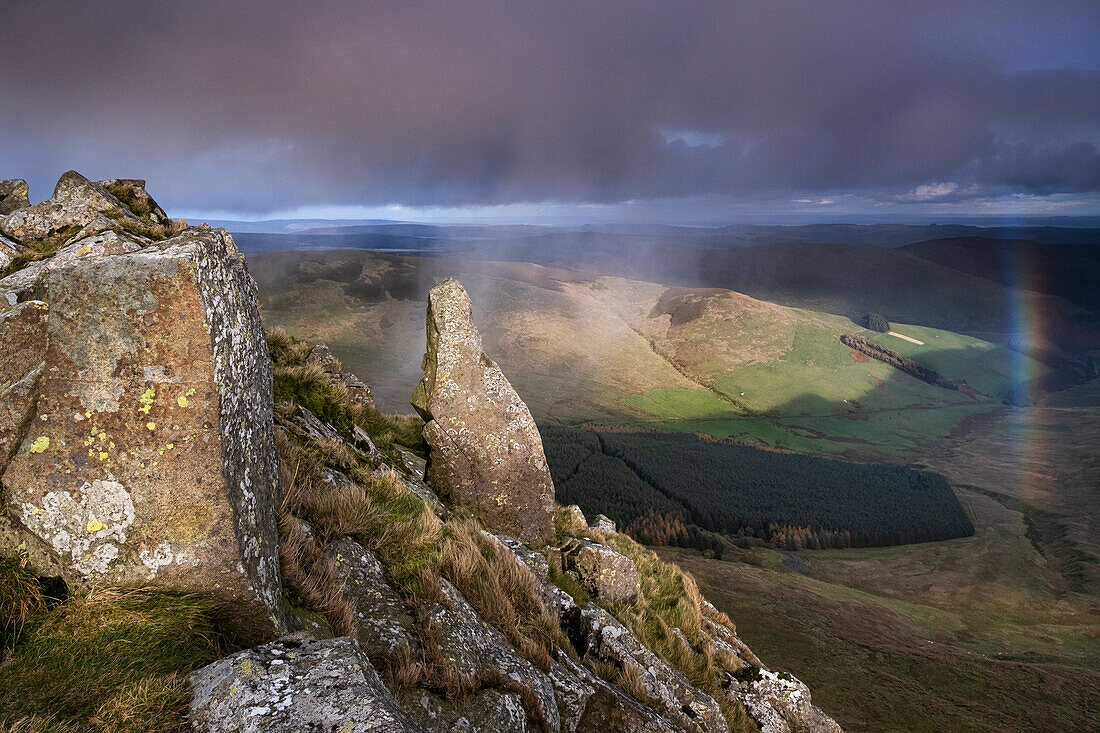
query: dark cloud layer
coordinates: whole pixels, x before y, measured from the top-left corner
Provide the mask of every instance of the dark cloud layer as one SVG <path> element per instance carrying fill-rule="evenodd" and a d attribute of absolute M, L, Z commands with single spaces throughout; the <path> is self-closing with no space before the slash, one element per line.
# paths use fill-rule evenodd
<path fill-rule="evenodd" d="M 73 166 L 95 176 L 141 175 L 156 181 L 155 190 L 172 207 L 260 212 L 312 204 L 477 204 L 551 200 L 604 202 L 640 198 L 840 191 L 905 202 L 918 187 L 950 182 L 952 192 L 1052 194 L 1100 191 L 1100 3 L 867 2 L 562 0 L 535 3 L 514 0 L 365 2 L 67 2 L 8 0 L 0 26 L 0 176 L 27 176 L 39 198 L 62 170 Z"/>

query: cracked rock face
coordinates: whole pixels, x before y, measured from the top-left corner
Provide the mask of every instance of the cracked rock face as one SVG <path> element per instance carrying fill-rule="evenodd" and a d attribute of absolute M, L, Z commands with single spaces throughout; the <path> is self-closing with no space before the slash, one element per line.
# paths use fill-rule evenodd
<path fill-rule="evenodd" d="M 382 683 L 372 665 L 347 637 L 319 641 L 307 638 L 287 637 L 278 641 L 238 653 L 210 664 L 192 675 L 193 697 L 190 708 L 191 727 L 197 733 L 296 733 L 300 731 L 324 731 L 332 733 L 420 733 L 424 730 L 409 717 Z"/>
<path fill-rule="evenodd" d="M 475 677 L 489 671 L 496 672 L 528 691 L 538 702 L 540 717 L 546 721 L 550 730 L 560 730 L 560 720 L 553 686 L 549 677 L 520 655 L 501 633 L 483 621 L 455 587 L 445 580 L 441 580 L 441 588 L 449 606 L 435 605 L 428 618 L 439 627 L 441 649 L 445 658 L 451 661 L 456 671 L 463 675 Z"/>
<path fill-rule="evenodd" d="M 45 302 L 28 301 L 4 311 L 0 323 L 21 329 L 0 361 L 0 368 L 23 381 L 0 384 L 0 442 L 12 449 L 0 459 L 3 507 L 17 529 L 51 551 L 69 584 L 79 587 L 96 582 L 210 594 L 233 604 L 246 637 L 271 635 L 283 628 L 274 511 L 278 474 L 274 446 L 270 364 L 259 318 L 254 285 L 227 232 L 196 227 L 156 245 L 140 248 L 111 232 L 76 243 L 40 267 Z M 0 554 L 18 551 L 0 538 Z"/>
<path fill-rule="evenodd" d="M 428 483 L 435 492 L 479 517 L 487 528 L 513 536 L 531 546 L 542 547 L 555 541 L 552 517 L 554 489 L 538 430 L 528 409 L 493 360 L 483 352 L 480 334 L 473 323 L 471 301 L 459 281 L 450 279 L 430 290 L 427 314 L 427 349 L 423 363 L 424 377 L 410 401 L 425 420 L 424 437 L 431 450 L 427 469 Z"/>

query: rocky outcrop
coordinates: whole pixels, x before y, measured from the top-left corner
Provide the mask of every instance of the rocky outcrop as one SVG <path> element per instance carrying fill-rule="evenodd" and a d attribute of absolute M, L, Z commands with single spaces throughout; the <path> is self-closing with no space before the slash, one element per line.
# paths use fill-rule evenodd
<path fill-rule="evenodd" d="M 300 637 L 289 637 L 266 645 L 243 651 L 210 664 L 191 675 L 193 696 L 190 708 L 191 729 L 197 733 L 297 733 L 301 731 L 326 731 L 334 733 L 421 733 L 424 729 L 413 721 L 383 684 L 370 662 L 349 638 L 340 638 L 321 641 Z"/>
<path fill-rule="evenodd" d="M 16 257 L 20 254 L 22 247 L 16 242 L 0 234 L 0 273 L 5 272 L 12 264 Z"/>
<path fill-rule="evenodd" d="M 790 731 L 810 733 L 842 733 L 842 728 L 821 710 L 812 704 L 809 688 L 796 678 L 788 674 L 779 674 L 761 669 L 747 685 L 747 690 L 739 695 L 747 710 L 761 728 L 762 733 L 786 733 Z"/>
<path fill-rule="evenodd" d="M 574 504 L 561 508 L 564 523 L 573 531 L 578 533 L 582 533 L 588 530 L 589 526 L 582 510 L 578 505 Z"/>
<path fill-rule="evenodd" d="M 428 731 L 460 731 L 464 733 L 497 733 L 505 731 L 512 733 L 533 733 L 541 729 L 529 720 L 520 695 L 501 691 L 494 688 L 485 688 L 458 701 L 448 700 L 426 692 L 415 695 L 411 703 L 407 704 L 408 711 Z"/>
<path fill-rule="evenodd" d="M 20 179 L 8 179 L 0 181 L 0 216 L 4 216 L 16 210 L 29 206 L 27 181 Z"/>
<path fill-rule="evenodd" d="M 35 205 L 12 211 L 0 224 L 0 228 L 6 236 L 18 241 L 39 240 L 70 230 L 68 237 L 100 217 L 120 223 L 141 227 L 144 223 L 128 207 L 101 185 L 92 182 L 75 171 L 68 171 L 58 181 L 52 198 Z"/>
<path fill-rule="evenodd" d="M 110 230 L 85 237 L 61 248 L 49 258 L 33 262 L 24 268 L 0 280 L 0 303 L 6 301 L 11 304 L 30 299 L 45 299 L 47 275 L 55 268 L 72 263 L 85 258 L 106 255 L 128 254 L 139 251 L 144 245 L 129 237 Z"/>
<path fill-rule="evenodd" d="M 608 612 L 590 602 L 581 612 L 583 625 L 580 651 L 584 657 L 610 664 L 620 669 L 631 666 L 639 673 L 649 703 L 659 714 L 674 725 L 685 730 L 699 730 L 716 733 L 727 730 L 726 721 L 717 702 L 710 696 L 691 685 L 685 676 L 662 660 L 638 641 L 623 625 Z"/>
<path fill-rule="evenodd" d="M 618 530 L 615 522 L 603 514 L 597 514 L 591 525 L 591 528 L 599 531 L 610 532 L 615 532 Z"/>
<path fill-rule="evenodd" d="M 573 539 L 562 547 L 562 560 L 565 571 L 573 574 L 582 587 L 593 597 L 608 602 L 624 602 L 636 598 L 640 592 L 639 574 L 632 560 L 605 545 L 582 539 Z"/>
<path fill-rule="evenodd" d="M 335 567 L 337 579 L 346 598 L 351 602 L 355 618 L 356 634 L 360 647 L 370 655 L 381 656 L 392 654 L 401 646 L 407 646 L 412 653 L 418 651 L 419 645 L 414 634 L 408 630 L 413 627 L 413 621 L 401 599 L 385 579 L 383 567 L 374 555 L 350 538 L 344 538 L 327 546 L 325 554 Z"/>
<path fill-rule="evenodd" d="M 5 347 L 4 421 L 0 436 L 15 452 L 0 454 L 0 486 L 11 533 L 44 549 L 73 588 L 100 583 L 209 593 L 234 604 L 242 631 L 251 636 L 272 634 L 283 628 L 274 516 L 278 477 L 273 441 L 270 361 L 266 352 L 253 283 L 227 232 L 195 227 L 170 240 L 146 247 L 113 232 L 88 238 L 0 282 L 0 292 L 16 293 L 17 304 L 4 313 L 17 332 Z M 64 211 L 86 210 L 80 191 L 100 206 L 106 193 L 74 174 L 58 184 Z M 9 556 L 22 551 L 5 541 L 0 552 Z M 36 384 L 29 401 L 25 387 Z"/>
<path fill-rule="evenodd" d="M 510 681 L 509 687 L 528 696 L 534 709 L 527 712 L 545 723 L 550 730 L 560 730 L 560 720 L 553 686 L 550 678 L 522 656 L 498 631 L 481 619 L 457 589 L 446 580 L 441 580 L 446 605 L 438 604 L 430 612 L 428 618 L 439 630 L 441 652 L 458 675 L 470 679 L 481 679 L 496 683 Z"/>
<path fill-rule="evenodd" d="M 537 428 L 529 411 L 496 364 L 484 353 L 480 336 L 472 320 L 472 305 L 460 282 L 450 279 L 431 289 L 427 313 L 427 350 L 423 362 L 424 377 L 412 397 L 412 404 L 426 422 L 423 435 L 431 450 L 427 473 L 430 487 L 455 505 L 475 514 L 487 527 L 516 537 L 530 545 L 545 546 L 554 540 L 553 511 L 554 488 Z"/>

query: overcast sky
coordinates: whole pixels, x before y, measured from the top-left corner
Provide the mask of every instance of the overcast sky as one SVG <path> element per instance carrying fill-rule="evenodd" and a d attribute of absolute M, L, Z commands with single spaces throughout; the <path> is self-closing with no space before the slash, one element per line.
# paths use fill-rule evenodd
<path fill-rule="evenodd" d="M 1002 214 L 1100 214 L 1100 2 L 800 1 L 521 0 L 349 2 L 256 0 L 156 2 L 5 0 L 0 27 L 0 177 L 28 178 L 33 201 L 47 197 L 60 173 L 72 167 L 91 177 L 142 177 L 169 212 L 256 218 L 277 215 L 413 218 L 478 212 L 511 220 L 544 216 L 729 221 L 763 212 L 786 216 Z"/>

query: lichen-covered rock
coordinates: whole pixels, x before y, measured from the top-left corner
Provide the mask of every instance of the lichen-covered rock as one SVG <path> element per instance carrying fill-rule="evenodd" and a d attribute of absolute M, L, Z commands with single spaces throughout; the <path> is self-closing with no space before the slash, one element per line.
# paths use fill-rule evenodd
<path fill-rule="evenodd" d="M 52 198 L 35 205 L 13 211 L 0 222 L 0 228 L 7 236 L 18 241 L 38 240 L 48 237 L 68 228 L 80 229 L 99 216 L 106 216 L 119 222 L 141 225 L 141 221 L 121 201 L 100 185 L 90 181 L 75 171 L 68 171 L 59 179 Z"/>
<path fill-rule="evenodd" d="M 18 209 L 29 207 L 28 188 L 26 181 L 21 179 L 0 180 L 0 216 L 7 215 Z"/>
<path fill-rule="evenodd" d="M 47 342 L 46 333 L 48 306 L 42 301 L 29 301 L 6 307 L 0 302 L 0 374 L 0 476 L 14 452 L 33 413 L 37 385 L 43 369 Z"/>
<path fill-rule="evenodd" d="M 575 729 L 576 733 L 665 733 L 698 730 L 698 726 L 684 728 L 673 724 L 655 711 L 602 680 L 595 678 L 594 693 L 586 702 L 586 707 Z"/>
<path fill-rule="evenodd" d="M 415 691 L 405 709 L 428 731 L 454 731 L 462 733 L 524 733 L 538 731 L 539 727 L 532 724 L 527 715 L 521 698 L 518 694 L 505 692 L 492 688 L 485 688 L 458 701 L 450 701 L 423 690 Z"/>
<path fill-rule="evenodd" d="M 166 213 L 148 193 L 145 188 L 146 181 L 141 179 L 108 179 L 97 181 L 97 184 L 105 189 L 127 206 L 134 215 L 153 224 L 167 224 L 169 219 Z"/>
<path fill-rule="evenodd" d="M 415 637 L 409 630 L 414 622 L 397 594 L 385 579 L 383 567 L 374 555 L 350 538 L 345 538 L 327 545 L 325 555 L 335 566 L 337 579 L 345 596 L 353 605 L 356 628 L 356 635 L 361 647 L 371 656 L 389 655 L 402 646 L 408 646 L 410 651 L 415 653 L 420 647 Z"/>
<path fill-rule="evenodd" d="M 605 515 L 601 514 L 597 514 L 590 526 L 591 529 L 607 532 L 616 532 L 617 530 L 616 523 Z"/>
<path fill-rule="evenodd" d="M 555 693 L 559 714 L 562 733 L 574 733 L 585 711 L 588 701 L 595 692 L 598 678 L 563 653 L 560 659 L 553 662 L 550 672 L 550 677 Z"/>
<path fill-rule="evenodd" d="M 34 299 L 46 300 L 47 275 L 51 270 L 86 258 L 107 255 L 128 254 L 140 250 L 143 246 L 133 239 L 113 231 L 108 231 L 85 237 L 62 247 L 51 257 L 31 263 L 26 267 L 0 280 L 0 305 L 4 300 L 12 304 L 23 300 Z"/>
<path fill-rule="evenodd" d="M 761 696 L 750 693 L 739 693 L 732 698 L 741 702 L 751 718 L 757 725 L 762 733 L 791 733 L 790 726 L 780 713 L 766 700 Z"/>
<path fill-rule="evenodd" d="M 684 675 L 663 661 L 638 641 L 628 629 L 606 611 L 590 602 L 581 611 L 584 625 L 581 638 L 575 639 L 574 644 L 583 656 L 621 667 L 628 665 L 638 668 L 649 703 L 657 713 L 679 728 L 719 733 L 727 730 L 726 721 L 717 702 L 707 694 L 691 685 Z"/>
<path fill-rule="evenodd" d="M 372 393 L 368 385 L 361 380 L 357 375 L 349 372 L 344 372 L 341 376 L 344 383 L 347 388 L 350 401 L 355 404 L 370 408 L 375 408 L 376 406 Z"/>
<path fill-rule="evenodd" d="M 598 677 L 565 655 L 561 655 L 560 660 L 555 662 L 551 670 L 551 675 L 558 701 L 562 733 L 646 733 L 669 732 L 679 730 L 653 710 Z"/>
<path fill-rule="evenodd" d="M 532 571 L 542 585 L 547 582 L 549 568 L 546 556 L 540 552 L 532 550 L 517 540 L 504 534 L 492 535 L 483 531 L 483 535 L 503 550 L 511 553 L 520 564 L 525 566 Z"/>
<path fill-rule="evenodd" d="M 544 720 L 550 730 L 559 730 L 560 722 L 553 685 L 549 677 L 520 655 L 501 633 L 483 621 L 456 588 L 446 580 L 440 580 L 441 588 L 449 606 L 437 605 L 430 611 L 429 618 L 439 629 L 440 645 L 443 656 L 453 665 L 455 672 L 467 678 L 481 678 L 489 675 L 510 680 L 536 701 L 538 709 L 526 711 L 531 717 Z"/>
<path fill-rule="evenodd" d="M 809 733 L 843 733 L 842 728 L 819 708 L 813 705 L 808 687 L 798 679 L 788 674 L 760 670 L 757 675 L 748 685 L 748 690 L 739 696 L 750 714 L 764 730 L 765 726 L 779 733 L 786 731 L 797 731 Z"/>
<path fill-rule="evenodd" d="M 633 561 L 608 546 L 583 539 L 571 539 L 562 548 L 562 560 L 565 571 L 574 573 L 578 581 L 592 597 L 610 602 L 624 602 L 636 598 L 640 592 L 640 582 L 638 573 Z"/>
<path fill-rule="evenodd" d="M 563 508 L 566 521 L 570 527 L 576 531 L 583 532 L 589 530 L 589 525 L 583 512 L 578 505 L 572 504 Z"/>
<path fill-rule="evenodd" d="M 427 310 L 427 349 L 423 362 L 424 377 L 414 392 L 411 403 L 425 420 L 424 437 L 431 450 L 427 471 L 429 485 L 436 493 L 478 516 L 487 528 L 509 534 L 532 546 L 545 546 L 555 539 L 552 519 L 554 488 L 537 427 L 528 409 L 498 367 L 483 351 L 481 338 L 473 322 L 470 299 L 459 281 L 448 279 L 431 290 Z"/>
<path fill-rule="evenodd" d="M 283 628 L 274 509 L 279 487 L 273 437 L 271 369 L 258 312 L 255 287 L 227 232 L 200 227 L 149 248 L 126 254 L 81 257 L 49 268 L 46 275 L 49 309 L 46 352 L 34 416 L 21 436 L 21 445 L 2 476 L 6 512 L 50 550 L 64 569 L 66 582 L 78 587 L 97 582 L 211 594 L 232 604 L 243 633 L 264 636 Z"/>
<path fill-rule="evenodd" d="M 297 733 L 301 731 L 324 731 L 330 733 L 406 733 L 423 731 L 398 704 L 383 684 L 371 664 L 350 639 L 344 637 L 322 641 L 298 637 L 289 637 L 218 660 L 196 672 L 191 677 L 193 695 L 190 707 L 191 727 L 197 733 Z"/>

